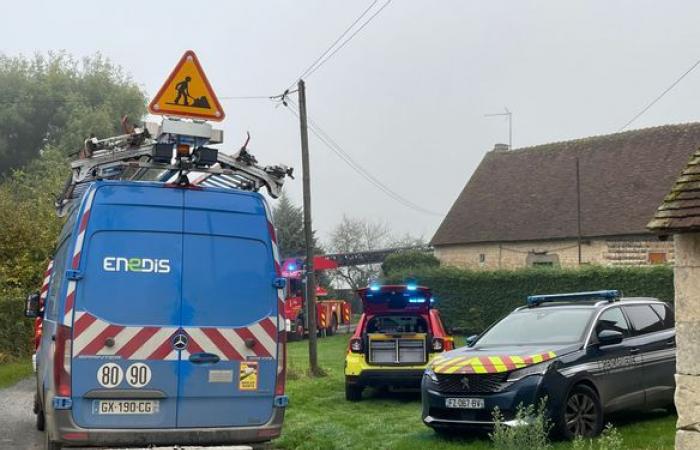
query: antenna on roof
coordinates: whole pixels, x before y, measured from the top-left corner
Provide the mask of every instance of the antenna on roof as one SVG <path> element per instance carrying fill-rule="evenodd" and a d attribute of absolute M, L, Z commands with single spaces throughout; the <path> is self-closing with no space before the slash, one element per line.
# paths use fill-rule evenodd
<path fill-rule="evenodd" d="M 501 113 L 493 113 L 483 115 L 486 117 L 505 116 L 508 121 L 508 132 L 509 138 L 508 142 L 509 150 L 513 150 L 512 141 L 512 112 L 506 107 L 504 107 L 505 112 Z"/>

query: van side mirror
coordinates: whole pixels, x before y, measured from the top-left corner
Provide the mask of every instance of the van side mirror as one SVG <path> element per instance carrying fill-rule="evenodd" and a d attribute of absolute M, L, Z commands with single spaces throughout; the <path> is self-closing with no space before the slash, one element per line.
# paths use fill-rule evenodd
<path fill-rule="evenodd" d="M 472 335 L 466 338 L 466 345 L 470 347 L 474 345 L 478 337 L 478 335 Z"/>
<path fill-rule="evenodd" d="M 35 318 L 39 316 L 40 312 L 40 297 L 39 293 L 33 293 L 28 295 L 25 304 L 25 309 L 24 313 L 25 317 L 30 318 Z"/>
<path fill-rule="evenodd" d="M 623 335 L 621 332 L 614 330 L 610 330 L 608 329 L 600 331 L 597 335 L 598 341 L 600 345 L 613 345 L 621 343 L 623 339 Z"/>

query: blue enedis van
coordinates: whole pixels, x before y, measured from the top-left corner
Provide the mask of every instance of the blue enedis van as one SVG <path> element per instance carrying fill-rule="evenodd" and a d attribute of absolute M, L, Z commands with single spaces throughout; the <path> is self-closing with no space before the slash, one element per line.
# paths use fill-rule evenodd
<path fill-rule="evenodd" d="M 203 445 L 260 442 L 280 436 L 286 402 L 285 390 L 285 338 L 282 300 L 279 296 L 283 281 L 277 278 L 277 247 L 267 205 L 260 194 L 227 189 L 170 187 L 161 183 L 101 181 L 92 184 L 72 211 L 59 238 L 45 312 L 44 331 L 37 359 L 37 426 L 46 428 L 47 448 L 54 449 L 66 445 L 88 446 Z"/>

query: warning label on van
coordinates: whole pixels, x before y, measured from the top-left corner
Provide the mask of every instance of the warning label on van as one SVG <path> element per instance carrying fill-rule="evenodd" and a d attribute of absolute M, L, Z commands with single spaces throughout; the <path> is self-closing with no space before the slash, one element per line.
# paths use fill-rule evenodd
<path fill-rule="evenodd" d="M 240 363 L 239 390 L 244 391 L 253 391 L 258 389 L 258 362 L 253 362 L 247 361 Z"/>

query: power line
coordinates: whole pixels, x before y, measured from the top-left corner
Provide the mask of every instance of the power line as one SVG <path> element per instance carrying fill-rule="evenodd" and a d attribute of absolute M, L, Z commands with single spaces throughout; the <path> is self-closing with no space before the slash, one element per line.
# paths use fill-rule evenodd
<path fill-rule="evenodd" d="M 341 44 L 337 45 L 359 22 L 376 4 L 378 0 L 374 0 L 355 20 L 317 59 L 303 72 L 296 79 L 308 78 L 322 66 L 340 50 L 346 45 L 382 11 L 390 4 L 392 0 L 388 0 L 373 14 L 361 25 L 345 40 Z M 289 87 L 293 86 L 296 81 L 294 81 Z"/>
<path fill-rule="evenodd" d="M 700 60 L 698 60 L 686 71 L 667 88 L 658 96 L 624 125 L 617 131 L 622 131 L 644 114 L 660 100 L 678 84 L 682 80 L 694 70 L 700 64 Z"/>
<path fill-rule="evenodd" d="M 422 213 L 437 216 L 442 216 L 442 214 L 429 210 L 405 198 L 387 186 L 374 176 L 357 162 L 334 140 L 316 123 L 309 117 L 308 119 L 310 131 L 324 144 L 351 168 L 357 173 L 373 185 L 390 197 L 404 206 Z M 298 114 L 296 110 L 296 103 L 290 99 L 285 100 L 293 106 L 288 108 L 292 114 L 299 118 Z"/>

